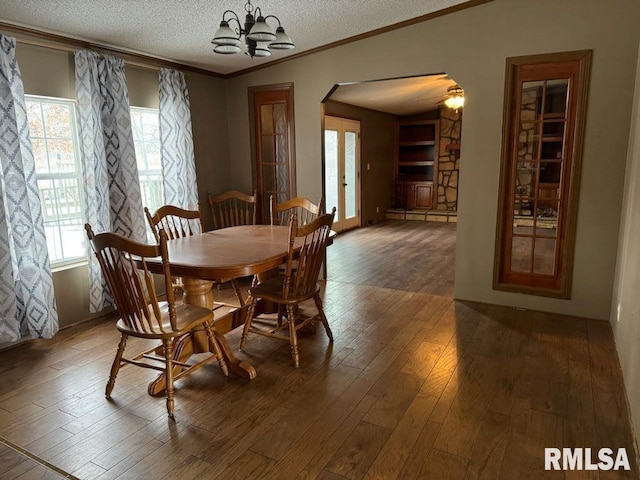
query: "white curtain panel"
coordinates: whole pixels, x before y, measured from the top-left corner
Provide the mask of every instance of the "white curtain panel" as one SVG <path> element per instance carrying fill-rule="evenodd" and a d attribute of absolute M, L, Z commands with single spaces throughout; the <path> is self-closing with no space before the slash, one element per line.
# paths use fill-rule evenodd
<path fill-rule="evenodd" d="M 124 60 L 84 50 L 77 50 L 75 56 L 76 91 L 82 167 L 85 179 L 85 204 L 87 221 L 96 233 L 108 231 L 117 233 L 134 240 L 144 242 L 146 238 L 146 231 L 131 123 L 128 93 L 125 81 Z M 98 312 L 111 302 L 104 284 L 98 263 L 94 255 L 90 252 L 90 311 Z"/>
<path fill-rule="evenodd" d="M 34 160 L 28 128 L 23 85 L 15 54 L 16 42 L 14 38 L 0 34 L 0 262 L 0 343 L 18 341 L 24 334 L 36 338 L 51 338 L 58 330 L 58 320 L 41 207 L 38 191 Z"/>
<path fill-rule="evenodd" d="M 159 104 L 161 156 L 163 175 L 163 182 L 165 203 L 187 209 L 192 210 L 196 209 L 198 205 L 198 198 L 189 98 L 185 80 L 183 73 L 172 69 L 160 69 L 159 74 Z"/>

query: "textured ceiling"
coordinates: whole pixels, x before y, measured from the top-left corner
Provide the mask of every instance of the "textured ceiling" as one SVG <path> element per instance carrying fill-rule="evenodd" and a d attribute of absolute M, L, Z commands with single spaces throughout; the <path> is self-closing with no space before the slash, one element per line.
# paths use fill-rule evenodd
<path fill-rule="evenodd" d="M 254 0 L 254 5 L 261 8 L 263 15 L 276 15 L 297 46 L 294 50 L 276 52 L 267 59 L 250 58 L 242 54 L 222 56 L 212 52 L 211 40 L 226 8 L 233 10 L 240 15 L 244 15 L 245 0 L 23 0 L 1 0 L 0 21 L 38 29 L 133 52 L 146 54 L 224 74 L 235 72 L 421 16 L 467 2 L 462 0 Z"/>
<path fill-rule="evenodd" d="M 437 109 L 446 97 L 447 88 L 457 83 L 445 74 L 426 76 L 374 81 L 340 85 L 331 95 L 329 99 L 336 101 L 396 115 L 409 115 Z"/>

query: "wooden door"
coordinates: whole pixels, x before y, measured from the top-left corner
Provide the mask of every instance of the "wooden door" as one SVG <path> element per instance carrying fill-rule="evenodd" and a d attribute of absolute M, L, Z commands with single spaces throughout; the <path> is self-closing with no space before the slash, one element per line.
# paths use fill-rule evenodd
<path fill-rule="evenodd" d="M 584 129 L 588 76 L 591 54 L 590 50 L 507 59 L 507 88 L 505 94 L 505 122 L 501 167 L 501 178 L 494 274 L 494 288 L 504 290 L 569 299 L 576 227 L 582 140 Z"/>
<path fill-rule="evenodd" d="M 252 150 L 254 161 L 254 175 L 259 205 L 258 217 L 258 223 L 268 223 L 270 218 L 269 211 L 269 199 L 272 194 L 278 203 L 283 202 L 296 196 L 295 158 L 293 102 L 293 84 L 284 84 L 249 88 L 250 114 L 253 135 L 252 144 Z"/>

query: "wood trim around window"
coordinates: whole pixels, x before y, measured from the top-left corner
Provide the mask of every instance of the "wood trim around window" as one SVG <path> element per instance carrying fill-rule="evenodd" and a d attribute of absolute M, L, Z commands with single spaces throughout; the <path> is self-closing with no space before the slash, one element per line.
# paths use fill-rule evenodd
<path fill-rule="evenodd" d="M 506 62 L 505 88 L 500 178 L 495 247 L 493 289 L 498 290 L 566 299 L 570 298 L 573 269 L 578 203 L 589 76 L 592 50 L 577 51 L 508 58 Z M 567 71 L 569 86 L 569 90 L 563 123 L 561 169 L 556 203 L 557 226 L 552 274 L 535 273 L 534 248 L 539 237 L 544 239 L 543 234 L 538 234 L 539 208 L 541 202 L 542 164 L 550 165 L 543 155 L 544 128 L 550 118 L 542 115 L 532 123 L 538 123 L 537 160 L 529 162 L 521 157 L 518 162 L 519 149 L 522 145 L 521 126 L 525 121 L 521 118 L 522 86 L 525 81 L 542 81 L 546 92 L 546 80 L 555 80 L 553 74 L 560 71 Z M 535 181 L 529 186 L 534 193 L 527 203 L 531 203 L 532 232 L 531 267 L 529 272 L 517 271 L 512 266 L 512 238 L 518 237 L 519 233 L 514 233 L 517 215 L 515 215 L 516 205 L 523 200 L 516 193 L 516 179 L 518 163 L 537 163 Z"/>

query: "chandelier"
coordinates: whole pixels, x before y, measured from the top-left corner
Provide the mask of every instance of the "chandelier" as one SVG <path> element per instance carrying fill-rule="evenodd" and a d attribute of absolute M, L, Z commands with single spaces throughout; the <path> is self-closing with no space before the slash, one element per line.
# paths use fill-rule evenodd
<path fill-rule="evenodd" d="M 454 85 L 447 89 L 447 97 L 444 102 L 446 106 L 452 109 L 457 113 L 459 109 L 463 107 L 464 103 L 464 92 L 462 88 L 458 85 Z"/>
<path fill-rule="evenodd" d="M 215 33 L 212 42 L 214 46 L 213 52 L 220 54 L 234 54 L 242 51 L 241 37 L 245 35 L 245 53 L 251 57 L 267 57 L 271 55 L 271 50 L 284 50 L 293 49 L 295 46 L 291 39 L 286 33 L 279 20 L 275 15 L 269 15 L 263 17 L 260 8 L 256 8 L 251 4 L 251 0 L 247 0 L 245 7 L 246 15 L 244 25 L 240 21 L 239 16 L 231 10 L 225 10 L 219 29 Z M 266 21 L 271 18 L 279 23 L 275 31 Z M 228 25 L 232 22 L 237 23 L 237 28 L 233 29 Z"/>

